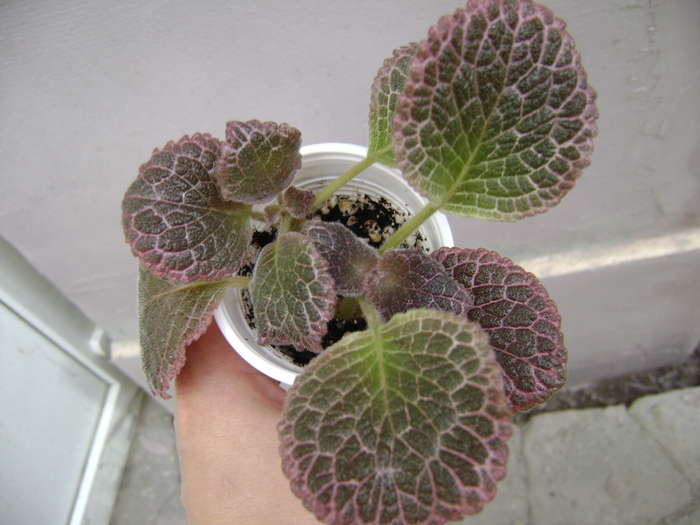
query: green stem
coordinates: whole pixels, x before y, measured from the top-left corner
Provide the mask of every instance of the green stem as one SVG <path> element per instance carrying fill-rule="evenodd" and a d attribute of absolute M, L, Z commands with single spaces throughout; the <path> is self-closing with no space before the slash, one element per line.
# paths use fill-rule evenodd
<path fill-rule="evenodd" d="M 379 313 L 371 302 L 370 302 L 363 296 L 357 298 L 360 305 L 363 315 L 367 323 L 368 329 L 373 331 L 376 333 L 382 323 L 380 317 Z"/>
<path fill-rule="evenodd" d="M 260 212 L 256 211 L 251 211 L 250 215 L 252 219 L 261 222 L 266 222 L 264 214 Z"/>
<path fill-rule="evenodd" d="M 243 288 L 247 288 L 251 280 L 251 277 L 235 276 L 234 277 L 226 278 L 219 281 L 215 281 L 211 282 L 207 281 L 198 281 L 180 285 L 174 288 L 171 288 L 159 293 L 152 295 L 148 298 L 148 301 L 156 300 L 170 295 L 174 293 L 179 293 L 188 290 L 196 290 L 197 288 L 209 286 L 215 284 L 225 283 L 233 287 Z"/>
<path fill-rule="evenodd" d="M 279 227 L 278 234 L 281 235 L 290 231 L 292 224 L 292 217 L 286 213 L 285 213 L 283 217 L 283 219 Z"/>
<path fill-rule="evenodd" d="M 225 279 L 227 283 L 234 287 L 243 288 L 247 288 L 250 282 L 251 277 L 236 276 Z"/>
<path fill-rule="evenodd" d="M 392 146 L 389 145 L 384 148 L 367 157 L 353 166 L 318 193 L 315 201 L 312 206 L 312 212 L 315 211 L 338 190 L 350 181 L 356 176 L 376 162 L 377 158 L 390 151 Z"/>
<path fill-rule="evenodd" d="M 393 234 L 386 241 L 379 249 L 380 254 L 384 254 L 388 250 L 396 248 L 403 242 L 429 218 L 437 211 L 439 210 L 439 206 L 429 202 L 423 209 L 405 223 Z"/>

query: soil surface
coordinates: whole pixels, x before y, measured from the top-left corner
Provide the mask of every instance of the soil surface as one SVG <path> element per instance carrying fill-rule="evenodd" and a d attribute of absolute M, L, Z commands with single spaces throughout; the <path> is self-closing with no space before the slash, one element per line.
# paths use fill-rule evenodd
<path fill-rule="evenodd" d="M 356 198 L 348 197 L 339 197 L 327 203 L 320 210 L 319 217 L 326 222 L 338 222 L 348 227 L 358 237 L 364 240 L 371 246 L 378 248 L 409 217 L 394 210 L 389 202 L 382 198 L 376 201 L 365 195 Z M 421 246 L 424 239 L 420 236 L 409 238 L 407 246 Z"/>
<path fill-rule="evenodd" d="M 358 237 L 376 249 L 408 219 L 406 215 L 395 210 L 388 201 L 383 198 L 376 200 L 366 195 L 352 196 L 334 196 L 319 209 L 316 215 L 326 222 L 338 222 L 346 226 Z M 348 332 L 361 331 L 367 327 L 364 318 L 359 318 L 333 319 L 328 324 L 328 331 L 321 341 L 324 349 L 339 341 Z M 239 271 L 239 275 L 251 276 L 255 260 L 260 250 L 276 238 L 276 229 L 254 231 L 251 244 L 250 257 L 251 263 L 245 266 Z M 300 351 L 291 345 L 272 345 L 270 346 L 299 366 L 307 365 L 317 354 L 307 350 Z M 242 296 L 246 305 L 246 319 L 250 327 L 254 327 L 254 312 L 246 291 L 242 291 Z M 419 234 L 411 237 L 404 243 L 404 247 L 418 246 L 424 248 L 424 238 Z"/>

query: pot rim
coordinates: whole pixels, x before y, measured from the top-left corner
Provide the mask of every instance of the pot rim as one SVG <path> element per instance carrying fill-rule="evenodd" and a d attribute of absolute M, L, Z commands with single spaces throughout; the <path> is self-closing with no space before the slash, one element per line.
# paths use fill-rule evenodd
<path fill-rule="evenodd" d="M 278 355 L 271 348 L 258 346 L 256 342 L 257 337 L 244 319 L 240 303 L 240 289 L 231 289 L 226 295 L 223 301 L 214 311 L 214 317 L 222 333 L 234 350 L 247 362 L 259 371 L 281 383 L 283 387 L 291 385 L 302 369 Z M 376 162 L 350 182 L 346 187 L 361 186 L 363 192 L 384 196 L 395 206 L 406 211 L 419 206 L 423 206 L 429 202 L 411 187 L 398 170 Z M 295 178 L 294 185 L 300 180 L 304 188 L 304 181 L 312 185 L 319 177 L 317 173 L 331 163 L 352 165 L 367 157 L 367 147 L 341 143 L 322 143 L 302 147 L 300 151 L 302 158 L 302 167 Z M 446 215 L 437 211 L 420 229 L 433 250 L 441 246 L 450 247 L 454 245 L 451 230 Z M 393 192 L 382 188 L 390 179 Z M 373 181 L 376 176 L 380 182 Z M 411 205 L 406 201 L 413 201 Z"/>

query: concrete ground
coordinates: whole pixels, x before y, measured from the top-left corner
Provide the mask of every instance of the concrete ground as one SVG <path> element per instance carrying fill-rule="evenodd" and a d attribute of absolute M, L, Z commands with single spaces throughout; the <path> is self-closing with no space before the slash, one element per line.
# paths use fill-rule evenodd
<path fill-rule="evenodd" d="M 511 453 L 507 477 L 500 483 L 497 497 L 479 514 L 460 522 L 467 525 L 700 525 L 700 387 L 688 387 L 637 397 L 641 394 L 667 388 L 668 374 L 655 375 L 614 383 L 582 391 L 566 391 L 548 403 L 550 410 L 519 418 L 509 445 Z M 184 525 L 186 521 L 179 499 L 180 482 L 171 415 L 150 398 L 145 398 L 110 525 Z M 672 371 L 675 383 L 670 388 L 700 383 L 697 358 L 691 367 L 684 370 L 680 379 L 678 371 Z M 592 406 L 621 400 L 627 403 L 597 408 L 564 408 L 568 406 Z"/>
<path fill-rule="evenodd" d="M 499 495 L 478 515 L 462 523 L 472 525 L 696 525 L 700 524 L 700 387 L 641 397 L 628 408 L 623 405 L 601 408 L 561 411 L 537 414 L 524 424 L 518 425 L 510 444 L 509 476 L 499 485 Z"/>

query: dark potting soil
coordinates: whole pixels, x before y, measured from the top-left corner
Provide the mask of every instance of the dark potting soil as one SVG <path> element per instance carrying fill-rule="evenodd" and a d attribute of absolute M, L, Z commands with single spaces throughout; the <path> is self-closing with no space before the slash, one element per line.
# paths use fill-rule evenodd
<path fill-rule="evenodd" d="M 408 219 L 406 215 L 394 210 L 389 202 L 383 198 L 375 200 L 365 195 L 357 198 L 341 197 L 333 198 L 320 208 L 318 215 L 324 222 L 340 222 L 349 228 L 356 236 L 367 241 L 369 245 L 377 248 Z M 412 246 L 417 245 L 422 246 L 424 239 L 420 236 L 407 239 L 406 246 Z"/>
<path fill-rule="evenodd" d="M 407 215 L 395 210 L 385 198 L 374 199 L 366 195 L 361 195 L 356 197 L 334 196 L 321 207 L 316 214 L 323 222 L 339 222 L 346 226 L 358 237 L 373 247 L 377 248 L 408 219 Z M 328 348 L 340 340 L 346 333 L 364 330 L 367 326 L 364 318 L 357 318 L 332 319 L 328 324 L 328 329 L 322 340 L 322 348 Z M 254 230 L 251 245 L 251 263 L 245 266 L 239 271 L 239 275 L 246 276 L 252 275 L 255 260 L 260 250 L 276 239 L 276 229 L 267 230 Z M 308 350 L 297 350 L 293 345 L 271 345 L 275 350 L 298 366 L 306 366 L 317 354 Z M 254 328 L 254 312 L 247 291 L 243 291 L 242 296 L 246 309 L 245 314 L 248 325 Z M 404 244 L 404 247 L 418 246 L 425 248 L 425 240 L 419 233 L 409 238 Z"/>

